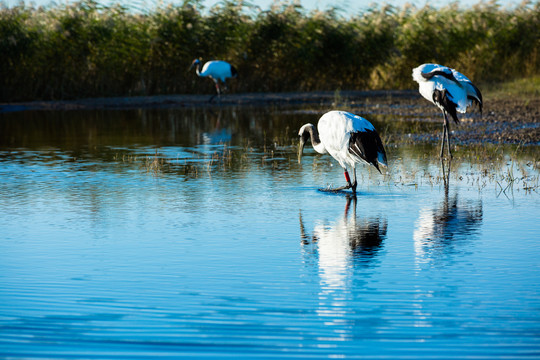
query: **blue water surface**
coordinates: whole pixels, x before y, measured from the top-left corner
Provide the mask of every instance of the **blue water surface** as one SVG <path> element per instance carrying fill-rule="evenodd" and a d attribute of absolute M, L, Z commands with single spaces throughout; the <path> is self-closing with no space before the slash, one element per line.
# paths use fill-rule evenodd
<path fill-rule="evenodd" d="M 34 113 L 2 115 L 4 134 L 0 148 L 0 359 L 26 359 L 287 358 L 414 359 L 540 359 L 540 239 L 538 173 L 533 158 L 514 158 L 514 149 L 506 150 L 495 164 L 456 159 L 444 173 L 438 158 L 426 157 L 423 147 L 388 147 L 390 169 L 385 177 L 366 167 L 358 168 L 359 196 L 322 192 L 317 189 L 342 184 L 342 171 L 332 159 L 307 149 L 300 165 L 297 161 L 295 142 L 297 127 L 314 115 L 293 116 L 276 110 L 228 109 L 217 115 L 202 109 L 119 112 Z"/>

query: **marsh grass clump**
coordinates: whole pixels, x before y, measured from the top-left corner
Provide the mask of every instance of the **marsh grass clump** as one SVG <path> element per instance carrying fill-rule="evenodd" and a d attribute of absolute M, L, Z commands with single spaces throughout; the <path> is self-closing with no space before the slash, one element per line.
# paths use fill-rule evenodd
<path fill-rule="evenodd" d="M 453 3 L 437 8 L 431 7 L 376 5 L 356 15 L 347 14 L 335 8 L 324 11 L 309 12 L 294 2 L 275 2 L 268 11 L 262 11 L 247 2 L 224 0 L 206 11 L 198 0 L 187 0 L 179 5 L 158 5 L 154 8 L 137 11 L 122 5 L 103 6 L 92 0 L 84 0 L 79 2 L 40 7 L 22 4 L 11 7 L 0 5 L 0 101 L 42 100 L 105 96 L 146 95 L 181 93 L 212 93 L 213 87 L 185 71 L 194 57 L 208 60 L 222 58 L 236 65 L 240 75 L 239 80 L 231 83 L 231 90 L 240 92 L 412 88 L 411 69 L 421 63 L 435 62 L 458 68 L 478 83 L 493 83 L 524 78 L 537 78 L 540 74 L 539 37 L 540 3 L 523 3 L 512 8 L 503 7 L 494 2 L 480 2 L 472 7 L 465 8 Z"/>
<path fill-rule="evenodd" d="M 153 155 L 138 155 L 127 152 L 119 153 L 114 154 L 112 158 L 116 162 L 136 167 L 143 170 L 147 173 L 156 176 L 158 176 L 168 171 L 171 167 L 171 163 L 158 152 L 158 148 Z"/>
<path fill-rule="evenodd" d="M 146 156 L 144 159 L 144 169 L 145 167 L 147 173 L 151 173 L 155 176 L 157 176 L 163 172 L 166 164 L 165 159 L 158 154 L 157 148 L 154 155 L 155 156 Z"/>
<path fill-rule="evenodd" d="M 252 146 L 248 141 L 241 147 L 236 149 L 227 144 L 220 144 L 217 150 L 210 152 L 193 153 L 193 157 L 180 159 L 169 158 L 160 153 L 156 148 L 154 155 L 148 155 L 138 156 L 130 154 L 115 154 L 113 160 L 127 164 L 133 164 L 148 174 L 158 177 L 167 174 L 175 174 L 184 176 L 187 178 L 195 178 L 219 176 L 223 176 L 228 173 L 232 172 L 249 170 L 250 168 L 275 167 L 277 162 L 283 162 L 286 158 L 285 152 L 266 148 L 262 149 L 258 149 Z"/>
<path fill-rule="evenodd" d="M 421 148 L 417 146 L 403 146 L 392 150 L 392 156 L 389 167 L 383 181 L 394 187 L 403 188 L 429 186 L 445 186 L 446 182 L 452 185 L 479 191 L 495 191 L 498 196 L 510 196 L 513 191 L 523 191 L 529 194 L 537 194 L 540 190 L 540 176 L 539 161 L 536 147 L 487 144 L 480 145 L 470 145 L 462 151 L 456 151 L 452 160 L 438 160 L 438 146 Z"/>

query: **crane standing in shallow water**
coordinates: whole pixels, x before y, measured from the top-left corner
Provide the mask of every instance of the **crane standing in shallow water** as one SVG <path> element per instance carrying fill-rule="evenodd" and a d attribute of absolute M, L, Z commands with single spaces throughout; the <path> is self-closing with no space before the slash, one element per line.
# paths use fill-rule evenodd
<path fill-rule="evenodd" d="M 225 90 L 227 90 L 226 79 L 231 78 L 236 78 L 238 75 L 236 68 L 227 62 L 219 60 L 210 61 L 206 62 L 203 67 L 200 59 L 194 59 L 188 71 L 190 71 L 194 66 L 196 69 L 196 74 L 201 77 L 207 77 L 213 80 L 215 84 L 216 89 L 219 100 L 221 96 L 221 90 L 219 82 L 222 82 Z M 214 95 L 210 98 L 209 103 L 213 100 L 216 95 Z"/>
<path fill-rule="evenodd" d="M 438 64 L 424 64 L 413 69 L 412 76 L 415 81 L 419 84 L 419 91 L 422 96 L 440 108 L 443 113 L 444 118 L 442 142 L 440 156 L 442 159 L 445 145 L 445 137 L 448 148 L 448 155 L 452 157 L 449 139 L 450 133 L 448 116 L 449 114 L 456 123 L 460 123 L 456 112 L 465 113 L 468 106 L 475 102 L 478 106 L 481 114 L 483 103 L 481 92 L 467 77 L 455 70 Z"/>
<path fill-rule="evenodd" d="M 351 188 L 354 195 L 355 194 L 357 185 L 356 172 L 356 165 L 359 163 L 365 163 L 373 165 L 380 172 L 379 165 L 387 166 L 386 153 L 381 140 L 373 125 L 367 120 L 357 115 L 342 111 L 330 111 L 322 116 L 319 120 L 317 127 L 310 123 L 303 125 L 299 131 L 300 143 L 298 157 L 300 163 L 304 146 L 308 139 L 310 139 L 313 147 L 317 152 L 323 154 L 328 153 L 339 162 L 340 166 L 344 169 L 344 175 L 347 182 L 347 185 L 334 189 L 329 189 L 329 191 L 338 191 Z M 354 177 L 352 182 L 348 172 L 348 167 L 352 168 Z"/>

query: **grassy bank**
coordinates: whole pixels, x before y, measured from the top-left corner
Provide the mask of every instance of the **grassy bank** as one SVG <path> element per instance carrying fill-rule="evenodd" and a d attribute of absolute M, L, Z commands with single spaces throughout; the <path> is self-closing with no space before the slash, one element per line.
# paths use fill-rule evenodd
<path fill-rule="evenodd" d="M 193 58 L 229 60 L 238 68 L 240 77 L 232 82 L 233 92 L 336 90 L 341 89 L 393 89 L 412 88 L 411 69 L 421 63 L 436 62 L 457 68 L 478 83 L 490 83 L 538 76 L 540 72 L 540 3 L 526 4 L 510 9 L 491 3 L 481 3 L 469 9 L 453 4 L 441 8 L 425 7 L 376 7 L 357 15 L 344 17 L 341 11 L 311 12 L 290 4 L 275 5 L 270 10 L 261 12 L 242 2 L 225 1 L 208 11 L 202 11 L 198 1 L 186 0 L 182 6 L 162 7 L 147 12 L 134 12 L 119 6 L 105 8 L 90 0 L 67 6 L 60 5 L 45 9 L 22 6 L 0 9 L 0 101 L 44 100 L 104 96 L 147 95 L 179 93 L 206 93 L 214 91 L 211 83 L 186 71 Z"/>
<path fill-rule="evenodd" d="M 504 82 L 488 83 L 484 84 L 483 89 L 483 93 L 487 94 L 488 98 L 496 99 L 509 98 L 521 98 L 525 100 L 536 98 L 540 98 L 540 75 L 539 75 L 516 79 Z"/>

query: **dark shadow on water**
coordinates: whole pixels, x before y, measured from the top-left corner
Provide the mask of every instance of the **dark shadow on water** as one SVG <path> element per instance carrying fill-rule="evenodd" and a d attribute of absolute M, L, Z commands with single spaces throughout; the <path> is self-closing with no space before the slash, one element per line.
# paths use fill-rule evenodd
<path fill-rule="evenodd" d="M 354 199 L 369 196 L 388 196 L 388 191 L 380 192 L 367 191 L 363 189 L 356 190 L 356 194 L 353 194 L 351 190 L 347 189 L 348 190 L 336 190 L 324 188 L 317 188 L 317 193 L 324 195 L 342 197 Z M 314 189 L 311 187 L 302 187 L 305 189 Z M 393 197 L 396 194 L 392 194 Z"/>
<path fill-rule="evenodd" d="M 476 237 L 482 224 L 483 216 L 482 199 L 475 200 L 459 201 L 459 195 L 458 188 L 454 188 L 451 194 L 450 185 L 451 161 L 441 161 L 444 186 L 444 196 L 442 201 L 435 205 L 421 209 L 415 228 L 414 235 L 415 250 L 417 262 L 428 263 L 450 258 L 451 260 L 456 255 L 463 254 L 470 251 L 470 241 Z"/>
<path fill-rule="evenodd" d="M 355 197 L 355 195 L 349 190 L 338 190 L 323 188 L 318 188 L 317 191 L 325 194 L 342 196 L 351 197 Z"/>

